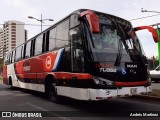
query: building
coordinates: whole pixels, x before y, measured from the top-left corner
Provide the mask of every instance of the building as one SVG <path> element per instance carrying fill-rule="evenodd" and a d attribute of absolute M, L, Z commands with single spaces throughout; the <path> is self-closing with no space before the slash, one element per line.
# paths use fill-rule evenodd
<path fill-rule="evenodd" d="M 3 29 L 0 29 L 0 58 L 3 58 Z"/>
<path fill-rule="evenodd" d="M 2 59 L 6 52 L 7 52 L 23 43 L 27 40 L 27 32 L 24 28 L 24 23 L 19 21 L 12 20 L 10 21 L 5 21 L 3 27 L 4 28 L 0 30 L 2 31 L 0 34 L 0 38 L 1 36 L 0 41 L 1 39 L 0 44 L 0 50 L 3 50 L 0 52 L 0 56 Z"/>

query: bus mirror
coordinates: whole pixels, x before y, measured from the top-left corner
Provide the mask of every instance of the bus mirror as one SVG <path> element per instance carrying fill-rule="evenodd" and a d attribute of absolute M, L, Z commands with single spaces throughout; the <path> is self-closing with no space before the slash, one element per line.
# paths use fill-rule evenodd
<path fill-rule="evenodd" d="M 100 31 L 99 20 L 98 16 L 92 11 L 89 10 L 85 11 L 80 14 L 80 18 L 83 18 L 85 15 L 87 19 L 90 27 L 91 32 L 94 33 L 99 33 Z"/>
<path fill-rule="evenodd" d="M 134 32 L 135 31 L 146 29 L 150 31 L 148 32 L 151 32 L 155 43 L 159 42 L 158 41 L 158 36 L 156 31 L 153 27 L 149 26 L 142 26 L 134 28 Z"/>

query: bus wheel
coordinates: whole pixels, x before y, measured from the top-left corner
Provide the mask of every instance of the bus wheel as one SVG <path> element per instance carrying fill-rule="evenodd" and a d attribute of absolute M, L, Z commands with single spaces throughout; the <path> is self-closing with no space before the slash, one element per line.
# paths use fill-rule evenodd
<path fill-rule="evenodd" d="M 48 95 L 49 99 L 53 102 L 59 103 L 60 99 L 59 101 L 59 96 L 57 94 L 56 83 L 54 82 L 50 84 L 49 87 Z"/>
<path fill-rule="evenodd" d="M 10 77 L 9 76 L 9 81 L 10 89 L 14 90 L 14 87 L 12 82 L 12 78 Z"/>

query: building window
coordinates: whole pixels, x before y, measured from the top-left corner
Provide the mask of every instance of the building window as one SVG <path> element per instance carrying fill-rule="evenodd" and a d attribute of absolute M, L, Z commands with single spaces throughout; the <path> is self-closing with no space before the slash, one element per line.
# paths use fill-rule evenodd
<path fill-rule="evenodd" d="M 16 46 L 16 44 L 11 44 L 11 46 Z"/>
<path fill-rule="evenodd" d="M 10 39 L 15 40 L 17 39 L 12 37 L 12 38 Z"/>
<path fill-rule="evenodd" d="M 16 34 L 16 32 L 11 32 L 11 34 Z"/>
<path fill-rule="evenodd" d="M 11 37 L 16 37 L 16 35 L 11 35 Z"/>
<path fill-rule="evenodd" d="M 11 41 L 11 43 L 16 43 L 16 41 Z"/>
<path fill-rule="evenodd" d="M 11 26 L 11 28 L 16 28 L 16 26 Z"/>
<path fill-rule="evenodd" d="M 16 25 L 16 23 L 11 23 L 11 25 Z"/>
<path fill-rule="evenodd" d="M 11 29 L 12 31 L 16 31 L 16 29 Z"/>

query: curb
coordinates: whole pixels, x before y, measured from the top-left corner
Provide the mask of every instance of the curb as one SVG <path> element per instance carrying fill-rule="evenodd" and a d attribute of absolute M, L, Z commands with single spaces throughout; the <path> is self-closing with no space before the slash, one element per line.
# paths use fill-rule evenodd
<path fill-rule="evenodd" d="M 160 102 L 160 97 L 151 96 L 143 95 L 134 95 L 131 97 L 135 98 L 147 100 L 158 101 Z"/>

